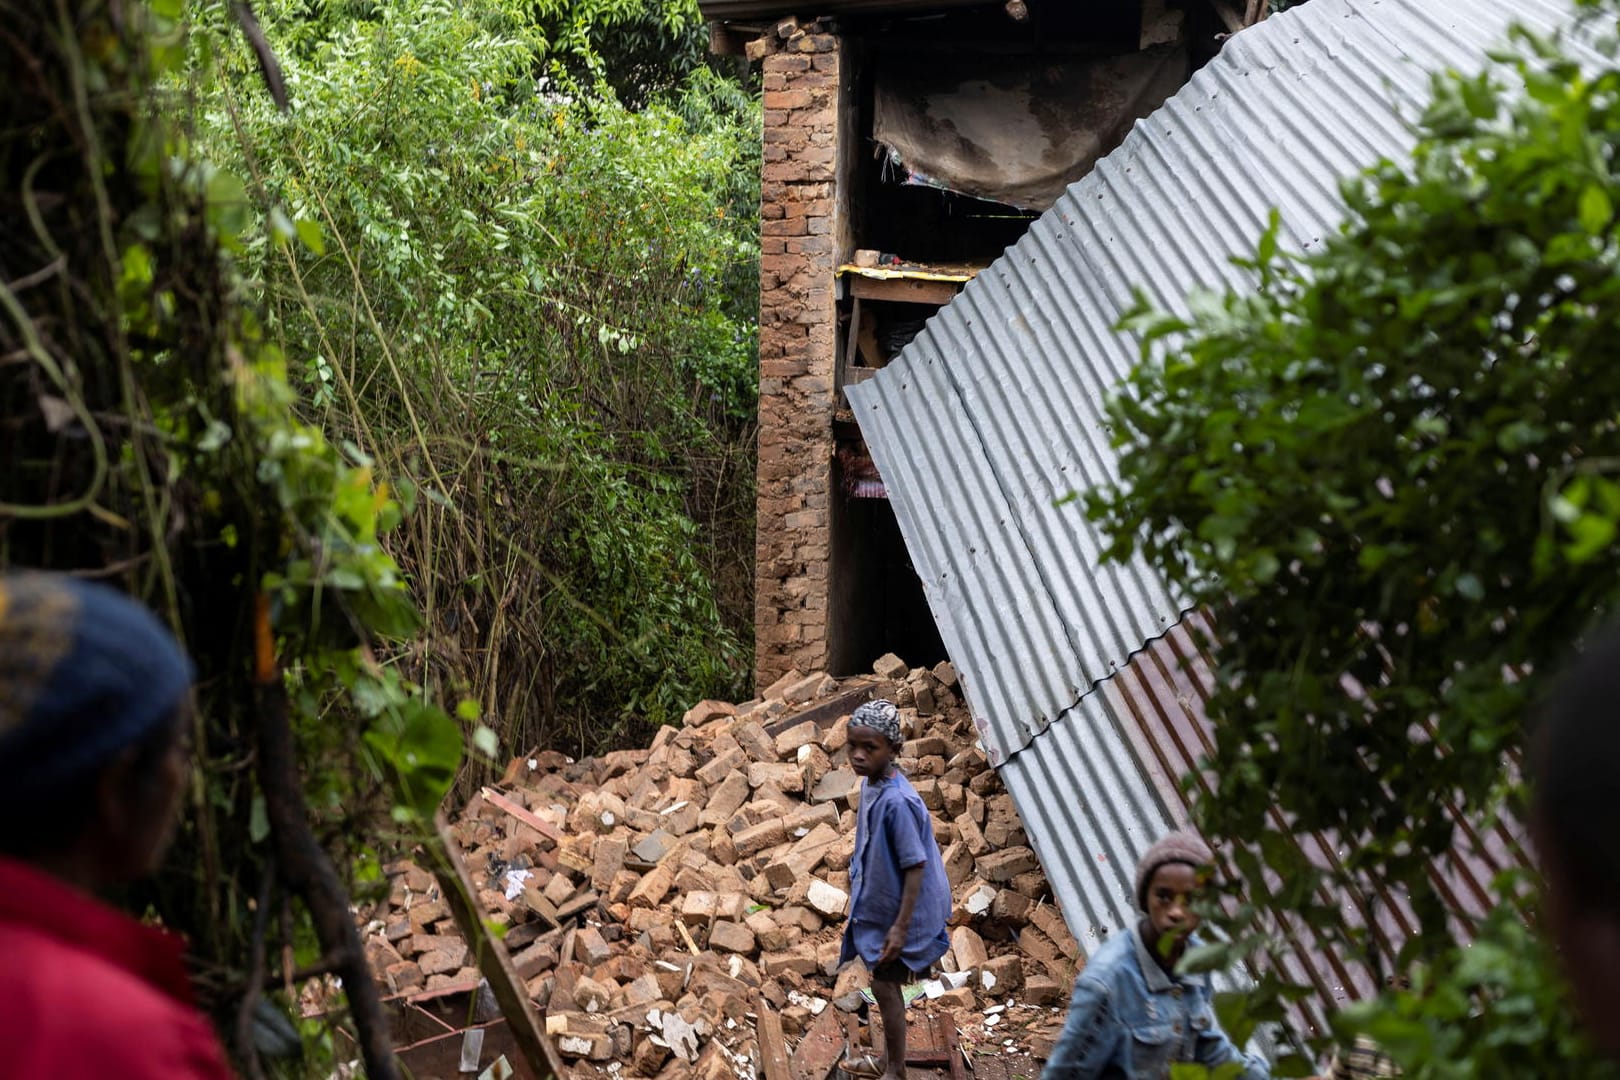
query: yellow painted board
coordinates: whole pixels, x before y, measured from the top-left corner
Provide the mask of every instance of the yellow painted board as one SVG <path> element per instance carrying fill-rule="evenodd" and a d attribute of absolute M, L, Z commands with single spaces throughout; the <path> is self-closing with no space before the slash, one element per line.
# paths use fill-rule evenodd
<path fill-rule="evenodd" d="M 838 275 L 851 275 L 880 280 L 912 280 L 963 283 L 973 280 L 978 271 L 973 269 L 932 269 L 896 267 L 860 267 L 853 264 L 844 264 L 838 268 Z"/>

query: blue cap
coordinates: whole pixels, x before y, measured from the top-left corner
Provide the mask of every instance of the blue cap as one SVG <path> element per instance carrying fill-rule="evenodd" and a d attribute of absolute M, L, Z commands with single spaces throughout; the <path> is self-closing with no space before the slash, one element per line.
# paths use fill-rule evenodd
<path fill-rule="evenodd" d="M 168 628 L 147 608 L 109 587 L 54 573 L 24 572 L 0 575 L 0 797 L 11 802 L 90 773 L 125 748 L 139 743 L 171 719 L 194 679 L 194 667 Z"/>

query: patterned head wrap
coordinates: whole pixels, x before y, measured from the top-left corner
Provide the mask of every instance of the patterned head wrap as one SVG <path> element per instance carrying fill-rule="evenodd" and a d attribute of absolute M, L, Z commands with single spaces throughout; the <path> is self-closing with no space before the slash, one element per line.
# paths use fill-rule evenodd
<path fill-rule="evenodd" d="M 193 682 L 194 669 L 169 630 L 147 609 L 114 589 L 57 574 L 28 572 L 0 575 L 0 798 L 13 803 L 86 774 L 123 749 L 141 741 L 172 717 Z"/>
<path fill-rule="evenodd" d="M 851 716 L 850 725 L 870 728 L 887 738 L 893 746 L 900 746 L 904 741 L 901 731 L 899 710 L 892 702 L 882 699 L 876 699 L 859 705 Z"/>

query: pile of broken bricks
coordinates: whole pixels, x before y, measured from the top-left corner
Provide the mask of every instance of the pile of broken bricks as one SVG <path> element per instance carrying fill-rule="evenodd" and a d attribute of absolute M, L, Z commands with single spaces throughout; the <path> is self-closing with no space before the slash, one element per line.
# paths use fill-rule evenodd
<path fill-rule="evenodd" d="M 843 1044 L 865 1008 L 866 969 L 838 964 L 861 782 L 848 767 L 845 743 L 849 713 L 862 701 L 885 696 L 900 705 L 907 739 L 898 760 L 930 811 L 952 889 L 951 948 L 924 989 L 923 1009 L 954 1011 L 965 1047 L 997 1052 L 1044 1050 L 1081 959 L 1011 801 L 980 750 L 951 665 L 912 669 L 891 654 L 875 664 L 875 676 L 844 680 L 793 673 L 742 706 L 706 700 L 657 734 L 650 747 L 576 761 L 551 751 L 514 759 L 501 783 L 474 797 L 451 828 L 480 891 L 478 897 L 564 1059 L 635 1077 L 774 1078 L 785 1056 L 796 1079 L 825 1080 L 817 1042 Z M 386 994 L 407 998 L 476 987 L 479 975 L 431 876 L 406 859 L 388 865 L 391 894 L 375 911 L 362 912 L 368 954 Z"/>

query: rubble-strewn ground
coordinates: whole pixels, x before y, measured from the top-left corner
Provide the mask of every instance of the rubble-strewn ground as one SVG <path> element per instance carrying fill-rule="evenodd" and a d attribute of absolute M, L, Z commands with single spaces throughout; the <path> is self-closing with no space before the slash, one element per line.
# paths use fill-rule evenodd
<path fill-rule="evenodd" d="M 825 1080 L 851 1030 L 867 1045 L 876 1033 L 861 1026 L 864 968 L 837 969 L 860 784 L 847 765 L 845 739 L 849 711 L 868 697 L 887 696 L 901 706 L 908 737 L 899 762 L 929 807 L 955 897 L 950 949 L 911 1012 L 938 1016 L 956 1030 L 964 1060 L 992 1077 L 1036 1076 L 1054 1038 L 1080 953 L 1055 906 L 1010 798 L 980 752 L 950 664 L 910 670 L 891 654 L 878 662 L 874 677 L 846 680 L 792 673 L 749 704 L 704 701 L 688 712 L 683 726 L 661 729 L 650 747 L 575 762 L 553 751 L 515 760 L 500 785 L 474 798 L 454 827 L 490 919 L 507 926 L 504 941 L 560 1052 L 586 1075 L 754 1079 L 762 1070 L 758 1009 L 779 1014 L 795 1080 Z M 408 997 L 475 988 L 479 976 L 430 875 L 406 860 L 389 866 L 392 890 L 385 910 L 363 913 L 371 963 L 389 995 Z"/>

